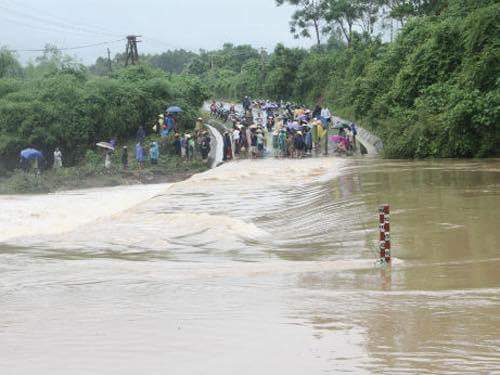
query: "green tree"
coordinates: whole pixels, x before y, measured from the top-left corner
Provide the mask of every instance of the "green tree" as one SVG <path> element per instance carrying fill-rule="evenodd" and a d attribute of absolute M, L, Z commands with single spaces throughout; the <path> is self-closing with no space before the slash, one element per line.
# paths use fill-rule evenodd
<path fill-rule="evenodd" d="M 187 51 L 183 49 L 168 51 L 158 55 L 147 55 L 142 57 L 146 62 L 150 64 L 167 72 L 172 73 L 179 74 L 183 72 L 187 67 L 197 56 L 197 54 L 193 52 Z"/>
<path fill-rule="evenodd" d="M 0 79 L 3 78 L 20 76 L 22 73 L 22 69 L 20 64 L 13 53 L 4 47 L 0 49 Z"/>
<path fill-rule="evenodd" d="M 296 48 L 292 49 L 286 48 L 283 44 L 278 44 L 273 53 L 270 57 L 267 69 L 268 70 L 264 84 L 264 91 L 270 98 L 278 100 L 281 99 L 292 99 L 295 91 L 295 80 L 298 69 L 303 60 L 307 54 L 305 50 Z"/>
<path fill-rule="evenodd" d="M 208 63 L 201 58 L 197 57 L 190 62 L 187 67 L 186 70 L 189 74 L 197 75 L 201 75 L 207 72 L 210 68 L 209 63 Z"/>
<path fill-rule="evenodd" d="M 29 68 L 31 73 L 21 78 L 0 78 L 0 160 L 12 168 L 17 164 L 19 151 L 24 147 L 31 146 L 38 148 L 49 156 L 56 146 L 62 149 L 67 163 L 72 164 L 78 163 L 82 159 L 89 147 L 93 147 L 96 141 L 106 140 L 113 136 L 125 140 L 134 135 L 138 126 L 142 125 L 149 129 L 156 119 L 157 114 L 163 112 L 168 105 L 180 105 L 185 111 L 179 117 L 179 126 L 187 128 L 192 127 L 202 104 L 208 97 L 206 89 L 199 78 L 186 75 L 171 76 L 161 70 L 148 65 L 138 65 L 119 69 L 110 76 L 97 77 L 79 69 L 80 65 L 53 51 L 54 53 L 46 53 Z"/>
<path fill-rule="evenodd" d="M 435 15 L 439 14 L 444 8 L 448 6 L 449 0 L 386 0 L 385 2 L 390 10 L 390 16 L 398 20 L 403 27 L 409 18 L 414 16 Z"/>
<path fill-rule="evenodd" d="M 309 38 L 311 37 L 310 31 L 311 27 L 314 31 L 317 47 L 321 47 L 321 34 L 323 26 L 325 14 L 324 12 L 325 8 L 324 0 L 276 0 L 277 5 L 280 6 L 286 3 L 297 6 L 299 8 L 294 13 L 290 22 L 290 30 L 296 38 L 302 37 Z"/>
<path fill-rule="evenodd" d="M 345 39 L 348 46 L 350 46 L 353 38 L 353 28 L 356 22 L 361 19 L 363 12 L 363 7 L 360 0 L 326 0 L 325 7 L 326 7 L 325 18 L 328 22 L 328 25 L 325 29 L 325 31 L 340 33 Z"/>

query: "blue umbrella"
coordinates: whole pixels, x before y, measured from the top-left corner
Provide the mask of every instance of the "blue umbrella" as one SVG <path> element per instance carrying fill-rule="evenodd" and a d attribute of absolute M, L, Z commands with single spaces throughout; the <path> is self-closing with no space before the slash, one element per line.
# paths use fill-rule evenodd
<path fill-rule="evenodd" d="M 273 109 L 277 109 L 278 107 L 277 105 L 272 103 L 269 103 L 265 105 L 262 109 L 264 110 Z"/>
<path fill-rule="evenodd" d="M 27 159 L 28 160 L 37 159 L 41 159 L 44 157 L 43 156 L 42 152 L 32 148 L 29 148 L 22 150 L 20 154 L 21 158 Z"/>
<path fill-rule="evenodd" d="M 169 107 L 166 111 L 166 112 L 171 113 L 176 113 L 183 112 L 183 111 L 180 107 L 176 106 L 173 106 Z"/>

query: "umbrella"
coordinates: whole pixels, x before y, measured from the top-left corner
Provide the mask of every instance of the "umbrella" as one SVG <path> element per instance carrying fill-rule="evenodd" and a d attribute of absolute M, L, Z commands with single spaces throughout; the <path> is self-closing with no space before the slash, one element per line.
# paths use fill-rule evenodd
<path fill-rule="evenodd" d="M 32 148 L 28 148 L 23 150 L 22 150 L 20 154 L 22 158 L 29 160 L 32 159 L 41 159 L 44 157 L 43 156 L 42 152 Z"/>
<path fill-rule="evenodd" d="M 269 103 L 270 104 L 266 104 L 262 109 L 264 110 L 271 109 L 276 109 L 279 107 L 275 104 Z"/>
<path fill-rule="evenodd" d="M 341 136 L 335 135 L 331 137 L 330 136 L 330 141 L 331 139 L 332 143 L 343 143 L 346 148 L 348 147 L 348 143 L 347 139 Z"/>
<path fill-rule="evenodd" d="M 341 129 L 345 128 L 350 129 L 350 126 L 348 124 L 344 123 L 339 123 L 335 124 L 333 128 L 336 129 Z"/>
<path fill-rule="evenodd" d="M 171 113 L 176 113 L 183 112 L 183 111 L 180 107 L 176 106 L 172 106 L 168 108 L 167 108 L 166 112 Z"/>
<path fill-rule="evenodd" d="M 111 143 L 105 142 L 98 142 L 100 143 L 95 144 L 99 147 L 110 150 L 114 151 L 114 149 L 115 149 Z"/>

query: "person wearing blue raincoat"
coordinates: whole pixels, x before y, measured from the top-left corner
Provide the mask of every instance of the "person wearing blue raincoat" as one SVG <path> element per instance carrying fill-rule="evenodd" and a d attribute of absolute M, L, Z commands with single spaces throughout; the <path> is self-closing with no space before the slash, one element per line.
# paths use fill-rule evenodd
<path fill-rule="evenodd" d="M 166 138 L 171 131 L 175 131 L 176 127 L 176 123 L 172 113 L 167 113 L 167 115 L 165 118 L 165 123 L 164 127 L 161 132 L 161 136 Z"/>
<path fill-rule="evenodd" d="M 158 164 L 159 154 L 160 156 L 159 147 L 156 141 L 151 143 L 149 154 L 150 152 L 150 158 L 151 164 L 155 165 Z"/>
<path fill-rule="evenodd" d="M 287 133 L 286 128 L 282 128 L 279 133 L 278 140 L 278 144 L 280 152 L 280 156 L 284 157 L 287 156 Z"/>
<path fill-rule="evenodd" d="M 138 164 L 140 169 L 142 169 L 144 162 L 144 149 L 141 143 L 137 143 L 135 148 L 136 160 Z"/>

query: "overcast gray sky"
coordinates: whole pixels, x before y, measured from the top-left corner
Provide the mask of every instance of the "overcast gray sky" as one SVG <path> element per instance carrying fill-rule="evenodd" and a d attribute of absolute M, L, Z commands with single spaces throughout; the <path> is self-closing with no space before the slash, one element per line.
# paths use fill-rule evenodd
<path fill-rule="evenodd" d="M 129 34 L 143 34 L 143 43 L 139 46 L 140 52 L 161 52 L 168 49 L 181 48 L 192 50 L 220 48 L 224 42 L 231 42 L 235 44 L 251 44 L 257 47 L 266 47 L 270 52 L 278 41 L 288 46 L 311 46 L 312 40 L 296 40 L 289 34 L 289 20 L 294 8 L 288 6 L 276 7 L 274 0 L 80 0 L 0 0 L 0 32 L 2 36 L 1 44 L 17 50 L 43 48 L 46 43 L 52 43 L 60 47 L 72 47 L 117 40 Z M 113 54 L 124 50 L 125 43 L 121 41 L 106 45 L 66 52 L 78 57 L 85 63 L 93 62 L 96 57 L 105 55 L 108 46 Z M 37 56 L 37 52 L 18 52 L 23 62 Z"/>

